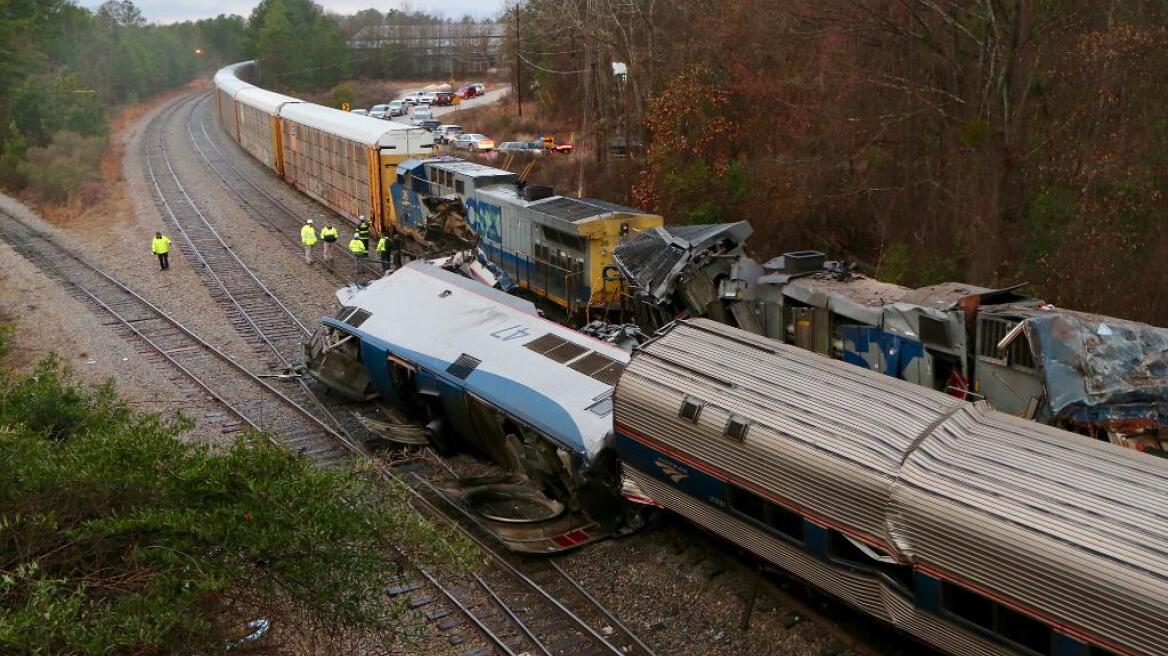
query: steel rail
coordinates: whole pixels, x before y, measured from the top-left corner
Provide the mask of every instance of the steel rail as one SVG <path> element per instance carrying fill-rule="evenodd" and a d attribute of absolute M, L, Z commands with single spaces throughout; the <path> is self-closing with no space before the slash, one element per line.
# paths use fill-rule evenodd
<path fill-rule="evenodd" d="M 625 652 L 611 643 L 601 635 L 582 618 L 549 593 L 546 589 L 512 564 L 458 522 L 454 521 L 407 483 L 408 488 L 427 506 L 444 518 L 457 530 L 477 545 L 508 572 L 530 589 L 542 597 L 589 636 L 610 653 L 616 656 L 625 656 Z M 449 504 L 448 499 L 435 487 L 430 482 L 413 473 L 408 475 Z M 450 505 L 465 515 L 466 511 L 450 503 Z M 478 524 L 472 516 L 471 520 Z"/>
<path fill-rule="evenodd" d="M 55 239 L 7 212 L 0 211 L 1 215 L 22 228 L 25 239 L 23 243 L 25 250 L 17 250 L 26 256 L 41 260 L 48 269 L 64 278 L 66 273 L 49 260 L 49 256 L 27 242 L 27 235 L 32 235 L 57 251 L 57 255 L 67 258 L 111 285 L 209 353 L 259 386 L 323 431 L 332 435 L 331 428 L 297 402 L 245 367 L 229 355 L 200 337 L 175 318 L 102 269 L 75 254 L 68 248 L 57 243 Z M 67 282 L 116 319 L 125 327 L 183 373 L 187 377 L 247 425 L 264 434 L 269 442 L 278 443 L 271 435 L 265 432 L 249 415 L 212 388 L 206 381 L 172 356 L 173 349 L 166 349 L 148 336 L 129 319 L 115 309 L 95 291 L 74 278 L 67 278 Z M 19 240 L 8 233 L 5 240 L 16 248 Z"/>

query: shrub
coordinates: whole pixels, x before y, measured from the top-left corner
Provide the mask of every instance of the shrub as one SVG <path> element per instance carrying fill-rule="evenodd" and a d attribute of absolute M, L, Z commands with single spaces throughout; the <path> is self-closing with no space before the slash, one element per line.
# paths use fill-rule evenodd
<path fill-rule="evenodd" d="M 105 150 L 106 138 L 98 136 L 86 137 L 74 132 L 63 131 L 54 134 L 50 144 L 44 147 L 29 148 L 25 154 L 26 161 L 19 165 L 18 169 L 35 193 L 44 201 L 63 202 L 74 196 L 85 184 L 100 179 L 100 162 Z"/>
<path fill-rule="evenodd" d="M 471 562 L 465 544 L 446 531 L 437 530 L 408 507 L 404 490 L 379 484 L 354 471 L 322 468 L 253 434 L 222 452 L 176 439 L 191 423 L 180 416 L 166 417 L 133 411 L 106 385 L 94 389 L 77 384 L 59 361 L 49 358 L 28 376 L 0 371 L 0 563 L 0 653 L 76 654 L 221 653 L 226 641 L 244 635 L 243 622 L 268 617 L 281 637 L 312 642 L 343 631 L 374 631 L 388 641 L 401 634 L 401 610 L 384 595 L 397 546 L 419 563 L 465 566 Z"/>

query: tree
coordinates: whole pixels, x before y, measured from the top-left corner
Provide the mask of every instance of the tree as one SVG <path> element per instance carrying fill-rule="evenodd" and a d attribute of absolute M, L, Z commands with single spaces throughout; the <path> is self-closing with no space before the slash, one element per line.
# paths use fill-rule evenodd
<path fill-rule="evenodd" d="M 405 492 L 357 471 L 325 469 L 253 435 L 221 450 L 179 440 L 190 421 L 136 412 L 118 398 L 110 384 L 90 389 L 75 382 L 57 359 L 49 358 L 28 376 L 0 372 L 0 607 L 0 652 L 14 653 L 125 654 L 223 652 L 223 644 L 246 633 L 244 622 L 260 617 L 270 619 L 276 634 L 308 642 L 341 630 L 372 630 L 392 640 L 401 610 L 383 594 L 399 547 L 417 563 L 467 565 L 469 550 L 450 533 L 435 529 L 407 506 Z"/>
<path fill-rule="evenodd" d="M 100 26 L 116 28 L 141 27 L 146 26 L 146 21 L 141 12 L 131 0 L 107 0 L 98 7 L 95 18 Z"/>

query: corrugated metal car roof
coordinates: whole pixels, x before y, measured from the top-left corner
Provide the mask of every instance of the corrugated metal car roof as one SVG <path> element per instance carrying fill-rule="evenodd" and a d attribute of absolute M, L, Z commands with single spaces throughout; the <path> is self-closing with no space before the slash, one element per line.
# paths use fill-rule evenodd
<path fill-rule="evenodd" d="M 242 90 L 235 95 L 235 99 L 239 102 L 256 108 L 270 115 L 276 115 L 278 110 L 283 106 L 289 103 L 301 103 L 302 101 L 296 98 L 273 92 L 257 87 L 251 87 Z"/>
<path fill-rule="evenodd" d="M 1150 655 L 1168 653 L 1168 493 L 1168 461 L 967 403 L 937 392 L 703 319 L 678 323 L 636 353 L 617 389 L 617 425 L 647 434 L 750 485 L 888 545 L 904 560 L 980 589 L 991 590 L 1038 615 L 1056 618 L 1095 637 L 1137 647 Z M 744 443 L 733 442 L 721 433 L 730 412 L 753 421 Z M 678 405 L 685 394 L 707 401 L 697 426 L 677 418 Z"/>
<path fill-rule="evenodd" d="M 421 140 L 426 134 L 424 130 L 365 116 L 308 103 L 297 103 L 283 106 L 280 116 L 289 120 L 323 130 L 349 140 L 368 145 L 401 147 L 404 136 L 403 132 L 415 132 L 410 141 Z"/>

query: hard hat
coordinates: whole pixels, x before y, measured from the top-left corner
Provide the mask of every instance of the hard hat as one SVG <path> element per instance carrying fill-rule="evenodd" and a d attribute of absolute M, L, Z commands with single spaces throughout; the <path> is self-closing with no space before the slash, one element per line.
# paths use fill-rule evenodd
<path fill-rule="evenodd" d="M 309 219 L 305 222 L 310 225 L 313 224 L 313 220 L 311 219 Z"/>
<path fill-rule="evenodd" d="M 363 215 L 359 215 L 359 219 L 361 220 L 365 220 L 367 218 Z"/>

